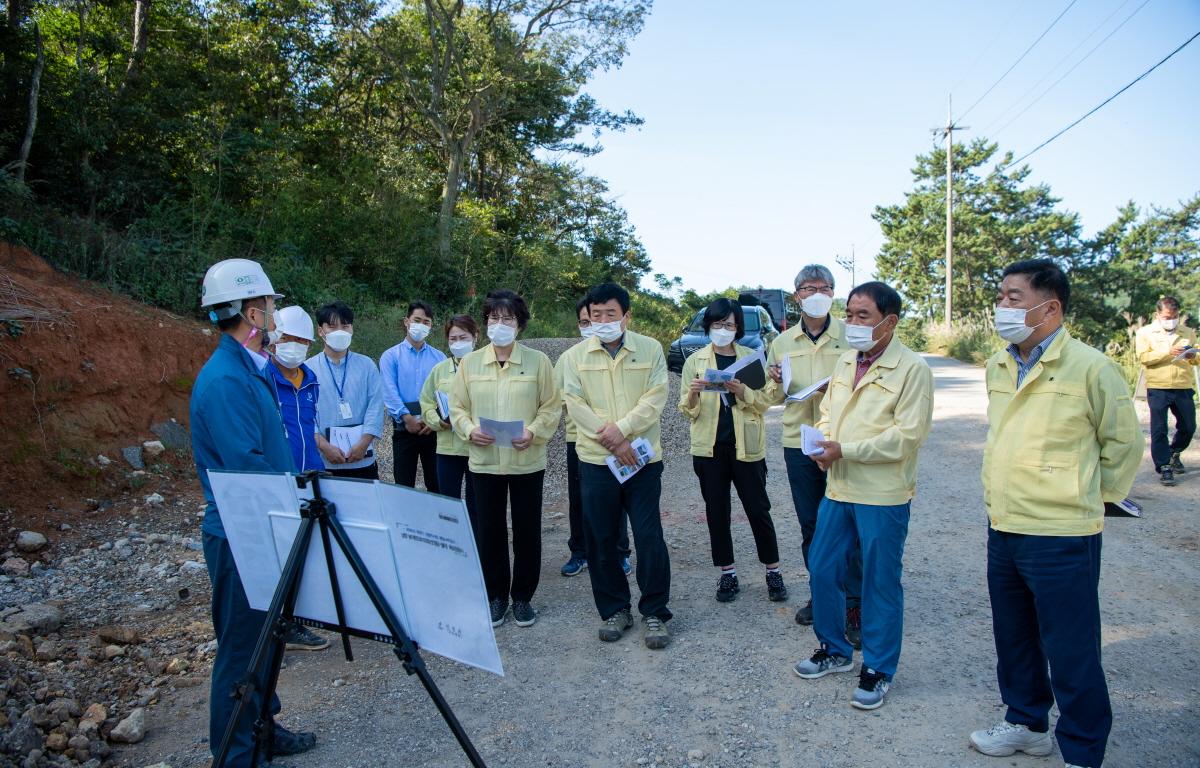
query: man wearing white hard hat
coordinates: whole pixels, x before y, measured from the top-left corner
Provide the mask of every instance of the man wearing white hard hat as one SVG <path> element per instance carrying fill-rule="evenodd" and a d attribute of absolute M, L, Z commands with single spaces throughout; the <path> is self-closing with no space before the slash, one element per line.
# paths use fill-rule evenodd
<path fill-rule="evenodd" d="M 207 504 L 202 527 L 204 556 L 212 585 L 212 617 L 218 648 L 213 668 L 210 696 L 209 747 L 216 753 L 236 704 L 231 694 L 248 667 L 267 613 L 251 609 L 241 583 L 207 477 L 210 469 L 262 472 L 295 472 L 293 457 L 284 433 L 277 399 L 261 350 L 274 325 L 274 302 L 279 298 L 259 263 L 243 259 L 229 259 L 211 266 L 204 279 L 201 306 L 209 310 L 209 317 L 222 333 L 217 347 L 196 378 L 190 402 L 190 424 L 194 459 Z M 253 751 L 253 721 L 261 706 L 254 696 L 236 731 L 236 741 L 225 765 L 231 768 L 250 768 Z M 273 729 L 274 755 L 294 754 L 314 747 L 316 739 L 312 733 L 293 733 L 276 724 Z M 277 698 L 270 703 L 273 715 L 280 709 Z"/>
<path fill-rule="evenodd" d="M 315 335 L 312 318 L 299 306 L 290 306 L 279 310 L 275 314 L 277 336 L 271 350 L 272 365 L 270 371 L 287 439 L 291 447 L 296 472 L 301 473 L 325 468 L 316 438 L 319 433 L 317 405 L 319 397 L 319 384 L 314 372 L 304 363 Z"/>

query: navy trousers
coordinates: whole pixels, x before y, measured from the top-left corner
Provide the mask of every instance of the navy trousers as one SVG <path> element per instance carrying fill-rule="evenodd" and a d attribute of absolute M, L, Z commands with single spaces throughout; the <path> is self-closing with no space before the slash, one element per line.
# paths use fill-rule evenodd
<path fill-rule="evenodd" d="M 569 534 L 568 547 L 572 557 L 586 558 L 586 549 L 579 475 L 579 462 L 575 442 L 567 442 L 567 465 Z M 630 547 L 628 529 L 628 513 L 624 512 L 618 546 L 618 552 L 621 557 L 629 557 Z"/>
<path fill-rule="evenodd" d="M 641 594 L 638 607 L 642 616 L 656 616 L 666 621 L 673 616 L 668 608 L 670 585 L 670 561 L 663 534 L 660 512 L 662 462 L 655 462 L 647 465 L 623 484 L 619 483 L 606 465 L 580 463 L 580 473 L 587 558 L 594 601 L 602 619 L 607 619 L 622 609 L 631 608 L 631 592 L 618 555 L 617 543 L 624 516 L 627 509 L 637 555 L 635 574 Z"/>
<path fill-rule="evenodd" d="M 824 498 L 826 483 L 826 475 L 814 461 L 797 448 L 784 447 L 784 455 L 791 493 L 802 535 L 802 554 L 805 565 L 810 574 L 810 588 L 811 584 L 810 550 L 816 533 L 819 506 Z M 848 556 L 844 585 L 847 608 L 858 607 L 861 603 L 863 572 L 861 544 L 856 540 Z"/>
<path fill-rule="evenodd" d="M 1185 451 L 1191 442 L 1196 430 L 1196 413 L 1192 389 L 1147 389 L 1147 402 L 1150 412 L 1151 440 L 1151 453 L 1156 471 L 1170 463 L 1172 453 Z M 1168 440 L 1168 412 L 1175 416 L 1176 430 L 1173 439 Z"/>
<path fill-rule="evenodd" d="M 1046 733 L 1050 707 L 1056 702 L 1060 712 L 1055 733 L 1064 762 L 1074 765 L 1097 768 L 1102 764 L 1113 719 L 1101 657 L 1101 629 L 1098 596 L 1102 535 L 1069 537 L 1026 535 L 989 530 L 987 575 L 997 653 L 997 677 L 1002 700 L 1007 707 L 1006 721 Z"/>
<path fill-rule="evenodd" d="M 435 458 L 439 492 L 443 495 L 463 500 L 465 484 L 465 503 L 478 550 L 480 543 L 480 522 L 476 505 L 474 484 L 469 468 L 469 458 L 465 456 L 450 455 L 438 453 Z"/>
<path fill-rule="evenodd" d="M 267 614 L 250 608 L 227 539 L 203 533 L 203 549 L 212 588 L 212 617 L 218 647 L 212 671 L 210 698 L 209 747 L 215 758 L 236 705 L 232 694 L 237 684 L 246 674 Z M 236 733 L 236 739 L 225 764 L 229 768 L 250 768 L 254 745 L 252 728 L 261 706 L 261 695 L 256 695 L 244 711 Z M 280 706 L 278 698 L 273 696 L 270 708 L 272 714 L 278 713 Z M 265 674 L 259 681 L 259 691 L 265 684 Z"/>

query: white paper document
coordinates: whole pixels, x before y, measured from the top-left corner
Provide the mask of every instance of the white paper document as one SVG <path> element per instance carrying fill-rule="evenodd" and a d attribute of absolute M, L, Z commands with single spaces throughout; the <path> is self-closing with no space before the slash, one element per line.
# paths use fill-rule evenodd
<path fill-rule="evenodd" d="M 363 437 L 363 425 L 355 425 L 357 426 L 335 427 L 329 427 L 329 442 L 348 456 L 352 450 L 354 445 Z"/>
<path fill-rule="evenodd" d="M 631 447 L 638 459 L 638 464 L 632 467 L 621 463 L 615 456 L 608 456 L 606 460 L 610 470 L 619 482 L 623 484 L 644 466 L 655 458 L 655 454 L 652 446 L 645 438 L 639 437 L 631 442 Z"/>
<path fill-rule="evenodd" d="M 726 390 L 726 383 L 736 377 L 733 373 L 727 369 L 726 370 L 710 369 L 705 370 L 704 376 L 705 386 L 703 391 L 708 392 L 719 392 L 724 393 Z"/>
<path fill-rule="evenodd" d="M 503 676 L 503 669 L 491 624 L 487 598 L 469 518 L 462 501 L 386 483 L 323 477 L 320 481 L 322 497 L 335 505 L 335 514 L 402 627 L 421 648 Z M 208 476 L 251 608 L 267 611 L 301 523 L 300 503 L 312 497 L 311 485 L 299 490 L 291 474 L 210 472 Z M 336 626 L 338 622 L 320 530 L 315 527 L 294 612 L 297 617 Z M 388 630 L 335 541 L 330 543 L 347 626 L 388 640 Z"/>
<path fill-rule="evenodd" d="M 1189 361 L 1196 356 L 1200 352 L 1200 348 L 1192 347 L 1188 346 L 1181 354 L 1173 358 L 1172 362 L 1178 362 Z"/>
<path fill-rule="evenodd" d="M 525 426 L 523 421 L 498 421 L 486 418 L 480 418 L 480 428 L 482 432 L 495 438 L 495 446 L 512 448 L 512 440 L 521 438 L 524 434 Z"/>
<path fill-rule="evenodd" d="M 440 417 L 445 421 L 449 422 L 450 409 L 448 395 L 447 393 L 440 391 L 436 391 L 437 409 Z"/>
<path fill-rule="evenodd" d="M 818 442 L 825 441 L 825 437 L 821 431 L 812 426 L 805 424 L 801 424 L 801 432 L 802 454 L 809 456 L 818 456 L 824 454 L 824 448 L 817 445 Z"/>
<path fill-rule="evenodd" d="M 794 394 L 790 395 L 786 398 L 785 403 L 790 402 L 803 402 L 819 392 L 822 388 L 827 386 L 830 382 L 832 377 L 830 376 L 815 382 L 808 387 Z"/>

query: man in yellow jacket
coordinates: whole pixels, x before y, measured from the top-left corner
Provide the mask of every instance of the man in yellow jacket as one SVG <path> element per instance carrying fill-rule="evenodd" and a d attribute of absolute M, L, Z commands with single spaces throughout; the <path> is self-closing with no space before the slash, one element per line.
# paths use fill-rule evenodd
<path fill-rule="evenodd" d="M 1139 362 L 1143 366 L 1150 414 L 1151 436 L 1151 455 L 1163 486 L 1175 486 L 1175 475 L 1186 471 L 1179 456 L 1190 444 L 1196 429 L 1196 413 L 1193 398 L 1195 383 L 1195 366 L 1200 363 L 1200 355 L 1195 347 L 1196 333 L 1182 324 L 1179 318 L 1180 306 L 1176 297 L 1164 296 L 1157 302 L 1155 320 L 1137 331 L 1135 338 L 1135 349 Z M 1168 411 L 1175 416 L 1176 430 L 1174 437 L 1168 443 Z"/>
<path fill-rule="evenodd" d="M 1015 262 L 1004 270 L 995 320 L 997 333 L 1011 345 L 988 360 L 986 378 L 989 428 L 982 471 L 984 498 L 989 517 L 987 578 L 992 610 L 999 690 L 1007 711 L 1001 724 L 970 734 L 970 743 L 984 755 L 1007 756 L 1019 751 L 1034 755 L 1050 755 L 1049 710 L 1056 702 L 1060 712 L 1055 733 L 1064 762 L 1069 766 L 1101 767 L 1113 716 L 1100 657 L 1101 635 L 1098 589 L 1105 501 L 1120 502 L 1129 491 L 1140 462 L 1143 440 L 1129 390 L 1117 365 L 1100 352 L 1071 337 L 1062 324 L 1071 297 L 1066 275 L 1049 259 Z"/>
<path fill-rule="evenodd" d="M 626 510 L 636 549 L 636 577 L 641 593 L 638 608 L 643 620 L 643 643 L 654 650 L 668 645 L 670 565 L 660 517 L 661 479 L 662 475 L 660 425 L 668 391 L 666 362 L 660 342 L 628 330 L 631 309 L 628 291 L 613 283 L 604 283 L 592 289 L 588 298 L 594 336 L 569 350 L 562 369 L 563 393 L 569 416 L 576 424 L 587 560 L 594 600 L 602 621 L 598 632 L 600 641 L 616 642 L 633 623 L 628 579 L 623 572 L 617 544 Z M 654 458 L 621 483 L 606 464 L 610 456 L 626 467 L 638 467 L 639 457 L 631 443 L 641 437 L 652 447 Z"/>
<path fill-rule="evenodd" d="M 801 678 L 811 679 L 853 670 L 853 649 L 845 635 L 845 585 L 848 555 L 859 541 L 863 555 L 862 612 L 862 669 L 850 705 L 869 711 L 881 706 L 897 668 L 903 631 L 902 561 L 911 501 L 915 493 L 918 450 L 929 434 L 932 418 L 933 379 L 927 363 L 894 336 L 902 309 L 899 293 L 882 282 L 867 282 L 852 289 L 847 300 L 846 343 L 853 349 L 839 358 L 821 408 L 818 428 L 825 437 L 810 454 L 828 476 L 825 494 L 817 516 L 817 529 L 810 555 L 815 633 L 822 646 L 793 668 Z"/>

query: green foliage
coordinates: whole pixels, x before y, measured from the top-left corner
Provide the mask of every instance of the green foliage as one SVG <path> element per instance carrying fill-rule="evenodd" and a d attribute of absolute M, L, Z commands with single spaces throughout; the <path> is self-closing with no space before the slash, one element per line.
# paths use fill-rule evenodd
<path fill-rule="evenodd" d="M 994 332 L 990 319 L 982 316 L 975 316 L 959 320 L 948 328 L 943 322 L 931 321 L 926 323 L 923 330 L 926 341 L 923 350 L 929 352 L 945 356 L 976 365 L 982 365 L 994 354 L 1007 346 Z"/>

